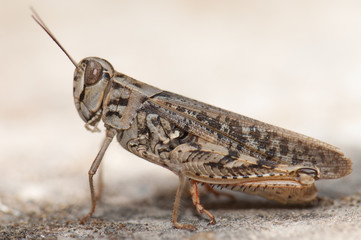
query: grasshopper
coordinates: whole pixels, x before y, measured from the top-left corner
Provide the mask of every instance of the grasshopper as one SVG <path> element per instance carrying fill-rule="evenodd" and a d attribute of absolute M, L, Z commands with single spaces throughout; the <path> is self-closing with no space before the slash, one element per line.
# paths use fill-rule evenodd
<path fill-rule="evenodd" d="M 201 205 L 198 194 L 197 184 L 202 183 L 261 196 L 268 199 L 287 204 L 295 204 L 312 203 L 317 201 L 317 191 L 315 180 L 340 178 L 351 173 L 352 163 L 338 148 L 309 137 L 219 108 L 149 85 L 116 71 L 108 61 L 97 57 L 86 57 L 77 64 L 64 49 L 33 9 L 33 18 L 48 34 L 62 50 L 74 65 L 73 94 L 76 108 L 87 129 L 93 132 L 98 130 L 97 126 L 102 120 L 106 130 L 105 139 L 88 173 L 91 197 L 91 210 L 81 221 L 83 222 L 93 215 L 96 205 L 97 197 L 95 193 L 93 179 L 108 147 L 114 138 L 127 150 L 144 159 L 168 169 L 179 177 L 172 217 L 174 227 L 182 229 L 194 230 L 195 226 L 178 222 L 178 210 L 182 192 L 189 181 L 192 200 L 198 213 L 208 215 L 210 225 L 216 223 L 215 217 Z"/>

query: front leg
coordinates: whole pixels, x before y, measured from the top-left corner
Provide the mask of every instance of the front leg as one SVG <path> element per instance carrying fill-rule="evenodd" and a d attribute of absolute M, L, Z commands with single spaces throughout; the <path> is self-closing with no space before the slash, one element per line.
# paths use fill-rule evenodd
<path fill-rule="evenodd" d="M 90 210 L 88 214 L 83 217 L 79 222 L 83 223 L 90 217 L 91 217 L 95 210 L 97 197 L 94 190 L 94 186 L 93 177 L 96 173 L 99 167 L 105 153 L 113 138 L 116 134 L 117 133 L 115 129 L 109 128 L 111 129 L 107 129 L 106 133 L 106 137 L 103 143 L 101 148 L 92 164 L 90 169 L 88 173 L 89 177 L 89 181 L 91 196 L 91 201 L 92 205 Z"/>

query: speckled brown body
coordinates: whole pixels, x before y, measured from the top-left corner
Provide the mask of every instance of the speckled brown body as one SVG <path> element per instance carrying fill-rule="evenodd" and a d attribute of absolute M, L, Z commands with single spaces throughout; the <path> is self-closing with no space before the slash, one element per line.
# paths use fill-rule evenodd
<path fill-rule="evenodd" d="M 157 88 L 131 78 L 115 71 L 107 61 L 94 57 L 82 60 L 77 66 L 74 77 L 74 100 L 79 113 L 89 129 L 94 130 L 101 119 L 107 130 L 107 136 L 102 147 L 89 172 L 89 177 L 92 195 L 92 209 L 84 220 L 93 214 L 96 202 L 92 178 L 96 171 L 106 150 L 114 136 L 124 148 L 142 158 L 166 168 L 178 175 L 180 179 L 172 219 L 175 226 L 179 228 L 194 229 L 192 225 L 183 225 L 177 222 L 177 211 L 182 190 L 187 180 L 190 180 L 192 199 L 199 213 L 209 215 L 210 223 L 215 224 L 215 219 L 211 213 L 204 209 L 200 203 L 196 184 L 200 182 L 258 195 L 284 203 L 308 203 L 318 198 L 314 180 L 339 178 L 351 173 L 351 161 L 336 148 L 320 141 L 294 132 L 271 125 Z"/>
<path fill-rule="evenodd" d="M 199 214 L 206 214 L 210 219 L 210 224 L 215 224 L 215 217 L 200 204 L 197 186 L 199 182 L 209 185 L 216 185 L 261 196 L 284 203 L 305 203 L 314 201 L 317 197 L 317 190 L 314 184 L 315 180 L 340 178 L 350 173 L 352 162 L 335 147 L 312 138 L 240 115 L 166 91 L 161 90 L 115 71 L 111 64 L 103 59 L 95 57 L 85 58 L 77 64 L 57 41 L 33 9 L 35 21 L 42 27 L 64 52 L 76 67 L 74 75 L 73 88 L 74 102 L 80 116 L 86 122 L 85 126 L 88 130 L 97 131 L 97 124 L 102 120 L 106 129 L 106 138 L 89 171 L 89 180 L 92 203 L 91 211 L 81 220 L 84 221 L 92 215 L 95 209 L 97 199 L 94 189 L 93 178 L 109 145 L 115 136 L 124 148 L 138 156 L 170 170 L 180 177 L 173 210 L 172 221 L 175 227 L 184 229 L 193 230 L 194 226 L 187 224 L 180 224 L 177 220 L 179 203 L 185 183 L 189 181 L 192 200 Z"/>
<path fill-rule="evenodd" d="M 317 179 L 338 178 L 350 173 L 350 161 L 346 158 L 335 147 L 311 138 L 221 109 L 166 91 L 159 91 L 151 97 L 143 99 L 141 106 L 137 111 L 137 115 L 128 129 L 118 134 L 118 140 L 124 148 L 145 159 L 169 169 L 177 174 L 185 174 L 188 178 L 201 182 L 221 185 L 235 190 L 239 190 L 259 195 L 286 203 L 299 203 L 315 200 L 317 191 L 312 182 Z M 105 109 L 118 109 L 127 107 L 112 99 L 112 102 L 105 102 Z M 305 196 L 298 194 L 299 189 L 306 189 Z M 122 78 L 118 78 L 115 85 L 122 82 Z M 270 190 L 271 187 L 276 187 L 277 191 Z M 108 111 L 108 115 L 116 114 Z M 127 103 L 123 99 L 121 103 Z M 128 88 L 129 93 L 133 90 Z"/>
<path fill-rule="evenodd" d="M 215 219 L 211 213 L 204 209 L 200 203 L 196 184 L 200 182 L 211 185 L 218 185 L 230 189 L 258 195 L 284 203 L 294 204 L 312 202 L 317 199 L 317 190 L 314 184 L 315 180 L 339 178 L 351 173 L 351 161 L 347 158 L 335 147 L 315 139 L 206 104 L 169 92 L 161 90 L 117 72 L 105 60 L 97 58 L 85 58 L 76 68 L 74 82 L 74 95 L 76 106 L 85 105 L 77 108 L 81 116 L 87 123 L 87 127 L 94 126 L 102 119 L 107 130 L 107 138 L 89 173 L 92 178 L 107 147 L 114 136 L 124 148 L 142 158 L 166 168 L 178 175 L 180 180 L 177 192 L 173 216 L 173 224 L 179 228 L 194 229 L 189 225 L 183 225 L 177 222 L 177 211 L 181 193 L 186 181 L 190 180 L 192 199 L 198 212 L 208 214 L 211 224 L 215 223 Z M 85 73 L 89 72 L 90 64 L 102 70 L 103 74 L 95 73 L 103 76 L 94 84 L 94 76 L 90 77 L 91 84 L 86 83 Z M 87 94 L 96 95 L 94 91 L 103 93 L 96 99 L 87 97 Z M 86 217 L 90 216 L 95 208 L 95 201 L 93 196 L 93 208 Z M 91 188 L 94 193 L 91 180 Z"/>

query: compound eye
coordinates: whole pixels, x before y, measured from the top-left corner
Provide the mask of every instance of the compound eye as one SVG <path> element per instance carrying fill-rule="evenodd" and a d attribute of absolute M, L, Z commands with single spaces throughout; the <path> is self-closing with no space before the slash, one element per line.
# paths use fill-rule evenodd
<path fill-rule="evenodd" d="M 92 85 L 96 83 L 100 80 L 102 76 L 103 68 L 101 64 L 96 61 L 92 60 L 90 60 L 87 65 L 85 69 L 84 80 L 86 85 Z"/>

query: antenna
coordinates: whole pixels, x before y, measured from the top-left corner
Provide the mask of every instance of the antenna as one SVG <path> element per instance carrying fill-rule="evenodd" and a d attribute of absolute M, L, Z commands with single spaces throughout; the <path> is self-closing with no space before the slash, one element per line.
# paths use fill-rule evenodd
<path fill-rule="evenodd" d="M 32 17 L 43 29 L 52 39 L 60 48 L 66 55 L 69 59 L 74 65 L 76 67 L 77 67 L 77 63 L 75 61 L 68 53 L 58 41 L 45 24 L 37 13 L 34 8 L 30 7 L 31 10 L 33 14 Z"/>

